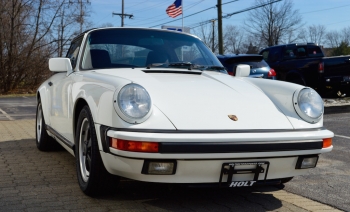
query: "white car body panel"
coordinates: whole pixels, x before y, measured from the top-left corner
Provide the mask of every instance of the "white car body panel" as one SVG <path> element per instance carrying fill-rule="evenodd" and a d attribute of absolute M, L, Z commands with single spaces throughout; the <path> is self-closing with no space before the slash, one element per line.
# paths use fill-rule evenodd
<path fill-rule="evenodd" d="M 134 82 L 146 88 L 150 94 L 154 105 L 158 107 L 171 121 L 177 129 L 247 129 L 292 129 L 293 127 L 283 113 L 275 109 L 274 104 L 255 87 L 248 84 L 238 78 L 234 78 L 224 74 L 205 72 L 201 75 L 152 73 L 148 74 L 136 68 L 131 70 L 103 70 L 97 71 L 98 73 L 107 74 L 112 76 L 116 74 L 124 78 L 133 78 Z M 209 76 L 212 74 L 224 75 L 222 76 L 229 79 L 230 87 L 222 83 L 218 80 L 214 80 Z M 240 121 L 234 122 L 226 117 L 230 114 L 236 115 Z M 241 89 L 247 91 L 243 94 L 238 91 Z M 212 104 L 208 105 L 208 95 Z M 177 114 L 181 111 L 181 117 Z M 255 113 L 259 113 L 258 117 Z M 251 120 L 255 120 L 252 124 Z"/>
<path fill-rule="evenodd" d="M 101 154 L 103 159 L 107 165 L 106 167 L 109 172 L 117 175 L 140 181 L 171 183 L 218 183 L 220 178 L 221 164 L 228 162 L 245 162 L 268 161 L 271 163 L 268 174 L 267 180 L 284 178 L 306 174 L 308 170 L 306 169 L 295 169 L 295 164 L 297 160 L 297 157 L 270 158 L 268 159 L 264 158 L 258 159 L 231 159 L 233 158 L 210 160 L 187 160 L 177 159 L 177 169 L 175 175 L 140 175 L 139 170 L 141 170 L 143 165 L 143 160 L 138 160 L 130 158 L 120 157 L 108 154 Z M 235 181 L 243 181 L 251 178 L 251 174 L 241 174 L 239 175 L 235 175 L 233 179 Z M 259 180 L 264 180 L 264 174 L 259 175 Z M 226 182 L 227 178 L 226 175 L 222 182 Z M 241 167 L 244 168 L 252 168 L 252 166 Z"/>
<path fill-rule="evenodd" d="M 307 169 L 296 169 L 296 162 L 299 156 L 308 155 L 316 155 L 332 151 L 333 146 L 317 149 L 246 152 L 158 153 L 145 153 L 124 151 L 115 149 L 109 146 L 109 141 L 104 141 L 105 137 L 125 140 L 167 143 L 174 142 L 180 145 L 190 142 L 197 144 L 203 144 L 217 142 L 233 144 L 241 143 L 260 144 L 311 142 L 334 137 L 333 133 L 323 128 L 323 117 L 316 123 L 311 124 L 301 119 L 295 111 L 293 104 L 293 94 L 304 86 L 279 81 L 240 77 L 234 77 L 214 71 L 201 71 L 171 68 L 119 68 L 83 70 L 77 65 L 73 72 L 68 71 L 55 74 L 41 85 L 38 90 L 38 97 L 42 103 L 43 113 L 49 135 L 53 137 L 74 156 L 76 118 L 79 114 L 76 108 L 80 103 L 85 104 L 89 107 L 95 126 L 98 143 L 103 163 L 108 171 L 113 174 L 128 178 L 142 181 L 176 183 L 218 183 L 222 164 L 228 162 L 246 162 L 269 161 L 271 165 L 269 170 L 267 179 L 277 179 L 290 177 L 307 173 Z M 126 84 L 135 83 L 140 85 L 146 89 L 152 100 L 152 113 L 148 119 L 141 123 L 133 124 L 124 121 L 117 113 L 113 104 L 115 96 Z M 172 175 L 154 175 L 140 174 L 146 159 L 177 160 L 176 174 Z M 248 175 L 238 175 L 234 180 L 248 180 Z M 77 64 L 80 64 L 84 48 L 80 48 Z M 236 115 L 239 120 L 233 121 L 227 115 Z M 164 73 L 146 73 L 150 71 L 164 70 Z M 101 132 L 102 127 L 108 128 L 105 132 Z M 261 174 L 258 179 L 263 179 Z M 83 41 L 87 38 L 85 34 Z M 180 72 L 190 72 L 185 74 Z M 174 73 L 165 73 L 169 71 Z"/>

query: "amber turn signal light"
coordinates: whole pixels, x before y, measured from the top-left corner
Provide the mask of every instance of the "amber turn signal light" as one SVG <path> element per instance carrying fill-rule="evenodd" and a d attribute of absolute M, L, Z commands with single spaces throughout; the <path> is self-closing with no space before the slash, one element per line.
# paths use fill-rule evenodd
<path fill-rule="evenodd" d="M 328 148 L 328 147 L 332 146 L 332 138 L 326 138 L 324 139 L 323 140 L 323 148 Z"/>
<path fill-rule="evenodd" d="M 111 147 L 119 150 L 135 152 L 149 152 L 154 153 L 159 152 L 159 143 L 155 142 L 145 142 L 137 141 L 125 140 L 114 138 L 110 138 L 110 145 Z"/>

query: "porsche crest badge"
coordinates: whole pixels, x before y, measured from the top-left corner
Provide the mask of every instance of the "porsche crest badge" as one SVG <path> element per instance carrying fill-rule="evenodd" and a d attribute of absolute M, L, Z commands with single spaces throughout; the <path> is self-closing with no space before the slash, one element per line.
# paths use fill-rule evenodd
<path fill-rule="evenodd" d="M 234 121 L 238 121 L 238 119 L 236 115 L 228 115 L 229 118 Z"/>

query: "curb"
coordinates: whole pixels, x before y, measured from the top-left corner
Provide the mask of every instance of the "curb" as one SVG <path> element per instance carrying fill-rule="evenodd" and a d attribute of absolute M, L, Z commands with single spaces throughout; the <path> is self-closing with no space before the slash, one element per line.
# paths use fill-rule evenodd
<path fill-rule="evenodd" d="M 345 113 L 349 113 L 350 111 L 350 105 L 348 104 L 344 105 L 339 105 L 325 106 L 324 109 L 324 114 L 328 114 Z"/>
<path fill-rule="evenodd" d="M 332 99 L 325 98 L 323 99 L 324 103 L 324 112 L 325 114 L 342 113 L 349 113 L 350 111 L 350 98 L 348 97 L 344 98 L 330 98 Z"/>

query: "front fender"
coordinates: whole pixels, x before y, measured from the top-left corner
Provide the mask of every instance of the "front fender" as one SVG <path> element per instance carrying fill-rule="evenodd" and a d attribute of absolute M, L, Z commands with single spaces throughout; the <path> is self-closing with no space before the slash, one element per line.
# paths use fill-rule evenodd
<path fill-rule="evenodd" d="M 36 92 L 37 103 L 40 101 L 42 105 L 43 114 L 46 125 L 51 125 L 50 118 L 50 109 L 51 111 L 50 104 L 50 92 L 48 86 L 48 80 L 44 82 L 43 82 Z"/>
<path fill-rule="evenodd" d="M 253 84 L 260 88 L 270 99 L 275 105 L 289 120 L 295 129 L 312 128 L 316 128 L 323 127 L 323 116 L 320 121 L 314 124 L 309 123 L 303 120 L 296 112 L 294 108 L 293 101 L 293 96 L 295 92 L 300 89 L 305 87 L 294 83 L 285 82 L 276 80 L 270 80 L 250 78 L 244 78 L 245 81 Z"/>

